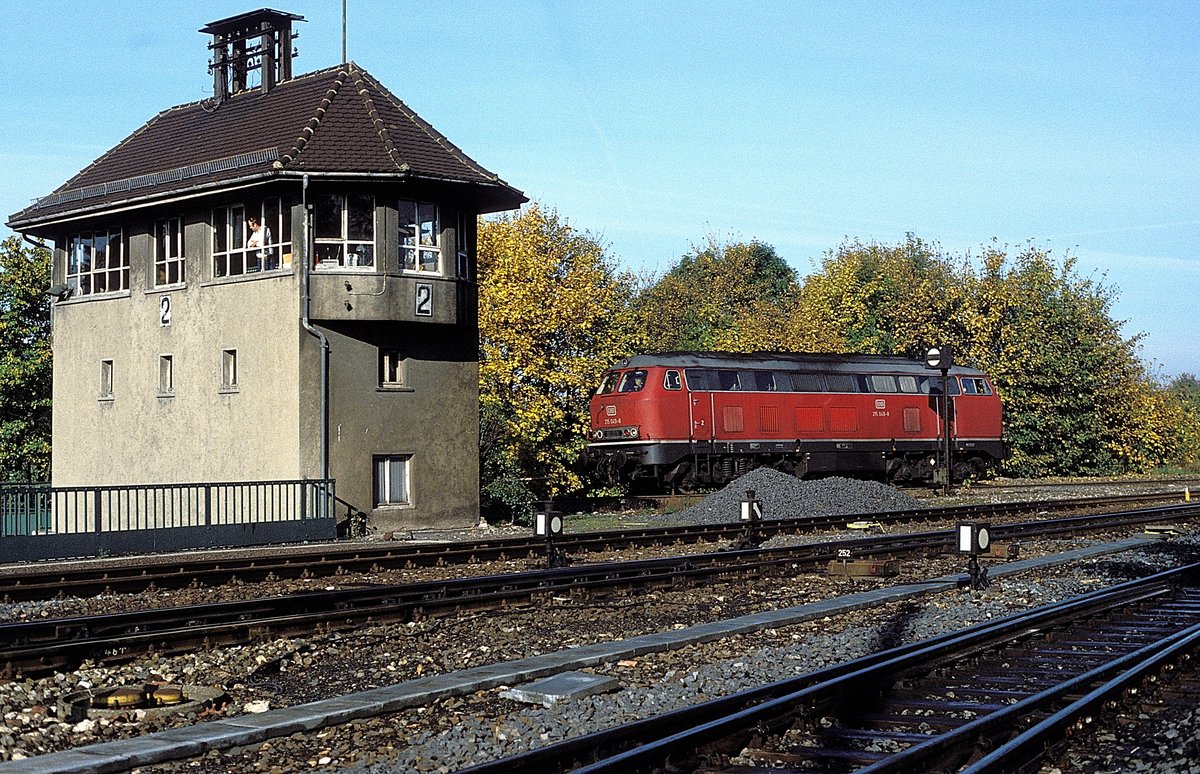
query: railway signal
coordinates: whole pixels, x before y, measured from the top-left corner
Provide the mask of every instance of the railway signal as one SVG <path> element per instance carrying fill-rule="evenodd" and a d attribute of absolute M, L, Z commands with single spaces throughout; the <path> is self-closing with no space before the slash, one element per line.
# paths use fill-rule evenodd
<path fill-rule="evenodd" d="M 762 519 L 762 500 L 757 498 L 755 490 L 745 490 L 745 495 L 740 504 L 740 510 L 739 519 L 745 524 L 745 528 L 740 547 L 745 548 L 757 548 L 759 544 L 757 537 L 757 525 Z"/>
<path fill-rule="evenodd" d="M 547 552 L 547 566 L 551 568 L 562 567 L 568 564 L 566 555 L 555 543 L 555 539 L 562 535 L 564 527 L 564 517 L 561 511 L 552 510 L 551 503 L 540 504 L 538 511 L 535 514 L 535 535 L 546 538 Z"/>
<path fill-rule="evenodd" d="M 978 555 L 990 552 L 991 546 L 990 525 L 974 522 L 965 522 L 957 524 L 957 549 L 959 553 L 969 554 L 968 569 L 970 579 L 969 583 L 972 590 L 982 589 L 988 585 L 987 569 L 979 566 Z"/>
<path fill-rule="evenodd" d="M 934 483 L 943 483 L 943 493 L 949 496 L 952 482 L 952 469 L 951 416 L 948 372 L 953 365 L 953 345 L 946 344 L 928 347 L 925 357 L 925 368 L 940 371 L 942 384 L 941 399 L 937 402 L 941 421 L 943 441 L 941 453 L 941 465 L 934 475 Z"/>

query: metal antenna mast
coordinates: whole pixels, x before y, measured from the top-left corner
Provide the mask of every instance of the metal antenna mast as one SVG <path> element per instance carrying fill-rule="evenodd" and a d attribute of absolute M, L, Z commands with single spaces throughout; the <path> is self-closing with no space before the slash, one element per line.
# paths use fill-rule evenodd
<path fill-rule="evenodd" d="M 348 12 L 347 8 L 348 0 L 342 0 L 342 62 L 348 62 L 347 43 L 347 22 Z"/>

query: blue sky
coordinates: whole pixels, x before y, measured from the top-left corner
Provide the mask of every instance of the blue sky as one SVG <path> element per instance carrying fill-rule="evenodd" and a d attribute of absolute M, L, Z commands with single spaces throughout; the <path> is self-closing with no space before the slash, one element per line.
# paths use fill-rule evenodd
<path fill-rule="evenodd" d="M 708 236 L 767 241 L 802 274 L 846 237 L 897 244 L 908 231 L 951 252 L 975 251 L 994 238 L 1013 247 L 1027 242 L 1078 258 L 1079 273 L 1100 279 L 1120 292 L 1114 311 L 1127 336 L 1145 333 L 1141 356 L 1161 374 L 1200 373 L 1200 346 L 1195 345 L 1200 268 L 1200 6 L 1193 2 L 787 2 L 629 1 L 624 2 L 349 0 L 349 55 L 463 149 L 525 193 L 605 242 L 622 265 L 637 272 L 662 271 Z M 0 213 L 6 217 L 61 183 L 164 108 L 204 98 L 211 89 L 203 24 L 263 5 L 229 0 L 92 3 L 8 0 L 0 9 L 0 27 L 8 33 L 0 54 Z M 341 0 L 280 0 L 271 6 L 302 15 L 297 73 L 341 62 Z"/>

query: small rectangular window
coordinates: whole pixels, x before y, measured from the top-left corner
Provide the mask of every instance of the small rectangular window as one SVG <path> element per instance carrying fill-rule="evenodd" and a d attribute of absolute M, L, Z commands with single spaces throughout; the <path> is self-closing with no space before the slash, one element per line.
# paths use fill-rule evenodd
<path fill-rule="evenodd" d="M 918 392 L 918 389 L 916 377 L 912 376 L 899 376 L 897 379 L 898 381 L 900 392 L 914 394 Z"/>
<path fill-rule="evenodd" d="M 239 377 L 238 370 L 238 354 L 236 349 L 226 349 L 222 350 L 221 365 L 221 389 L 230 391 L 237 390 Z"/>
<path fill-rule="evenodd" d="M 679 371 L 675 370 L 666 370 L 664 377 L 664 388 L 672 391 L 682 389 L 682 379 Z"/>
<path fill-rule="evenodd" d="M 155 286 L 163 286 L 180 284 L 185 281 L 185 269 L 183 249 L 183 233 L 182 218 L 176 217 L 160 220 L 156 223 L 155 246 Z"/>
<path fill-rule="evenodd" d="M 173 356 L 169 354 L 165 354 L 159 356 L 158 387 L 158 395 L 172 395 L 174 391 L 173 376 Z"/>
<path fill-rule="evenodd" d="M 114 384 L 114 361 L 111 359 L 102 359 L 100 362 L 100 380 L 99 397 L 102 399 L 111 399 L 113 396 Z"/>
<path fill-rule="evenodd" d="M 410 456 L 384 456 L 375 458 L 375 506 L 410 505 L 409 468 Z"/>
<path fill-rule="evenodd" d="M 398 350 L 380 350 L 380 357 L 379 361 L 380 369 L 379 382 L 381 387 L 397 388 L 406 386 L 407 382 L 406 373 L 406 360 Z"/>

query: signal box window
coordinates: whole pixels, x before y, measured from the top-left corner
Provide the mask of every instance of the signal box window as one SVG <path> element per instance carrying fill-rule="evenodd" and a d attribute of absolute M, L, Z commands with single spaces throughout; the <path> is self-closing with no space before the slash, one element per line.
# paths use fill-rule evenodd
<path fill-rule="evenodd" d="M 380 375 L 379 380 L 381 388 L 403 388 L 407 386 L 407 361 L 398 350 L 380 350 Z"/>
<path fill-rule="evenodd" d="M 102 400 L 112 400 L 114 393 L 114 361 L 111 359 L 102 359 L 100 362 L 100 377 L 99 398 Z"/>
<path fill-rule="evenodd" d="M 182 284 L 185 279 L 183 245 L 183 233 L 182 218 L 177 217 L 160 220 L 156 223 L 155 235 L 155 286 L 162 286 Z"/>
<path fill-rule="evenodd" d="M 228 392 L 237 391 L 238 387 L 239 374 L 238 369 L 238 354 L 236 349 L 226 349 L 222 351 L 221 362 L 221 389 Z"/>
<path fill-rule="evenodd" d="M 264 200 L 214 208 L 212 216 L 213 236 L 212 248 L 213 262 L 213 276 L 217 278 L 274 270 L 291 263 L 291 212 L 287 203 L 276 196 Z"/>
<path fill-rule="evenodd" d="M 173 395 L 174 391 L 173 376 L 173 356 L 169 354 L 165 354 L 159 356 L 159 368 L 158 391 L 158 396 L 168 396 Z"/>
<path fill-rule="evenodd" d="M 375 458 L 375 507 L 384 506 L 407 505 L 411 504 L 409 481 L 409 456 L 383 456 Z"/>
<path fill-rule="evenodd" d="M 374 197 L 368 194 L 354 194 L 348 195 L 326 194 L 315 197 L 313 225 L 315 240 L 316 269 L 374 269 Z"/>
<path fill-rule="evenodd" d="M 74 234 L 68 240 L 66 280 L 73 293 L 80 295 L 88 295 L 129 290 L 129 264 L 122 229 L 113 229 Z"/>
<path fill-rule="evenodd" d="M 618 391 L 622 393 L 637 392 L 641 391 L 645 387 L 647 372 L 643 369 L 627 371 L 622 378 Z"/>
<path fill-rule="evenodd" d="M 682 389 L 682 379 L 679 371 L 673 370 L 666 370 L 664 377 L 664 388 L 668 390 L 678 390 Z"/>
<path fill-rule="evenodd" d="M 432 203 L 401 200 L 398 205 L 399 213 L 399 239 L 402 267 L 403 271 L 430 272 L 435 273 L 440 272 L 440 253 L 439 238 L 440 230 L 437 205 Z"/>

